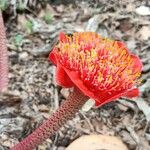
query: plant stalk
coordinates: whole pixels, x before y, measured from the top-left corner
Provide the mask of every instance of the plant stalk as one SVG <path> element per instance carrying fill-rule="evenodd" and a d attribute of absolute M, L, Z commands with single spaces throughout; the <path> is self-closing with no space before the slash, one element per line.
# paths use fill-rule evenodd
<path fill-rule="evenodd" d="M 76 112 L 80 111 L 79 110 L 85 103 L 88 99 L 88 97 L 83 94 L 79 89 L 75 88 L 74 88 L 73 92 L 69 95 L 68 99 L 63 102 L 63 103 L 53 115 L 47 120 L 38 128 L 32 133 L 15 146 L 9 150 L 31 150 L 37 147 L 37 145 L 41 144 L 42 143 L 48 138 L 55 134 L 55 132 L 59 130 L 66 122 L 74 117 L 75 117 Z"/>
<path fill-rule="evenodd" d="M 7 89 L 8 81 L 8 55 L 6 41 L 6 37 L 4 24 L 1 11 L 0 9 L 0 92 L 2 92 L 6 90 Z"/>

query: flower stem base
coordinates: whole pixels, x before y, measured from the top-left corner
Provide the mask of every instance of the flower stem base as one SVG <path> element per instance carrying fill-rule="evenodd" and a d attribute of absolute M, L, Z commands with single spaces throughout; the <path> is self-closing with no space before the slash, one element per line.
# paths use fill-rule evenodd
<path fill-rule="evenodd" d="M 55 134 L 55 132 L 59 130 L 59 128 L 63 126 L 67 121 L 73 118 L 78 111 L 85 103 L 88 99 L 88 97 L 83 94 L 79 89 L 75 88 L 74 89 L 74 90 L 69 96 L 67 100 L 65 100 L 58 110 L 47 120 L 38 128 L 31 134 L 23 140 L 18 144 L 14 146 L 11 150 L 31 150 L 35 148 L 38 145 L 42 143 L 48 138 Z"/>

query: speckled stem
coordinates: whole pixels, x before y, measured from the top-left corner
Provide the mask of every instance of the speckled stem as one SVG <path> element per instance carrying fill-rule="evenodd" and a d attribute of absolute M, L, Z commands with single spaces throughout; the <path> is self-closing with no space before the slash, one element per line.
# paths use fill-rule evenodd
<path fill-rule="evenodd" d="M 41 144 L 42 143 L 48 138 L 55 134 L 55 132 L 59 130 L 59 128 L 63 126 L 67 121 L 73 118 L 78 111 L 85 103 L 88 99 L 88 97 L 84 95 L 81 91 L 76 88 L 75 88 L 73 92 L 69 95 L 68 99 L 64 101 L 64 102 L 56 112 L 47 120 L 38 128 L 31 134 L 26 138 L 18 144 L 12 148 L 10 149 L 13 150 L 31 150 L 37 147 L 37 145 Z"/>
<path fill-rule="evenodd" d="M 8 56 L 6 42 L 6 38 L 4 25 L 1 11 L 0 9 L 0 92 L 2 92 L 7 89 L 8 81 Z"/>

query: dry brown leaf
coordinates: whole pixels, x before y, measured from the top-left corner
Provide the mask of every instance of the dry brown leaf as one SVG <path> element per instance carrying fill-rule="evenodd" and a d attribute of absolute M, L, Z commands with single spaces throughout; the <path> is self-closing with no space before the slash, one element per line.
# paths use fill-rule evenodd
<path fill-rule="evenodd" d="M 138 33 L 138 34 L 142 40 L 148 40 L 150 37 L 150 26 L 143 26 Z"/>
<path fill-rule="evenodd" d="M 150 120 L 150 106 L 146 103 L 147 102 L 142 99 L 142 98 L 138 98 L 138 99 L 134 101 L 137 105 L 139 109 L 143 112 L 146 118 L 147 122 L 149 122 Z"/>

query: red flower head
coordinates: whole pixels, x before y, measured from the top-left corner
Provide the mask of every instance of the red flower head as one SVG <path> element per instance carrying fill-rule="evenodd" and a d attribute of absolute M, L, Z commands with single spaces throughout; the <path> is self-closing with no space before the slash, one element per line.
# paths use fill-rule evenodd
<path fill-rule="evenodd" d="M 109 102 L 121 96 L 127 96 L 132 97 L 138 95 L 138 89 L 134 87 L 139 82 L 138 79 L 141 73 L 142 65 L 140 59 L 136 56 L 130 53 L 124 44 L 120 42 L 101 38 L 98 34 L 91 32 L 82 32 L 80 33 L 75 33 L 71 36 L 65 35 L 64 33 L 60 33 L 59 42 L 54 48 L 52 52 L 50 53 L 49 57 L 52 62 L 57 66 L 56 75 L 56 79 L 58 84 L 64 87 L 71 88 L 69 87 L 77 86 L 83 93 L 96 101 L 96 107 Z"/>

